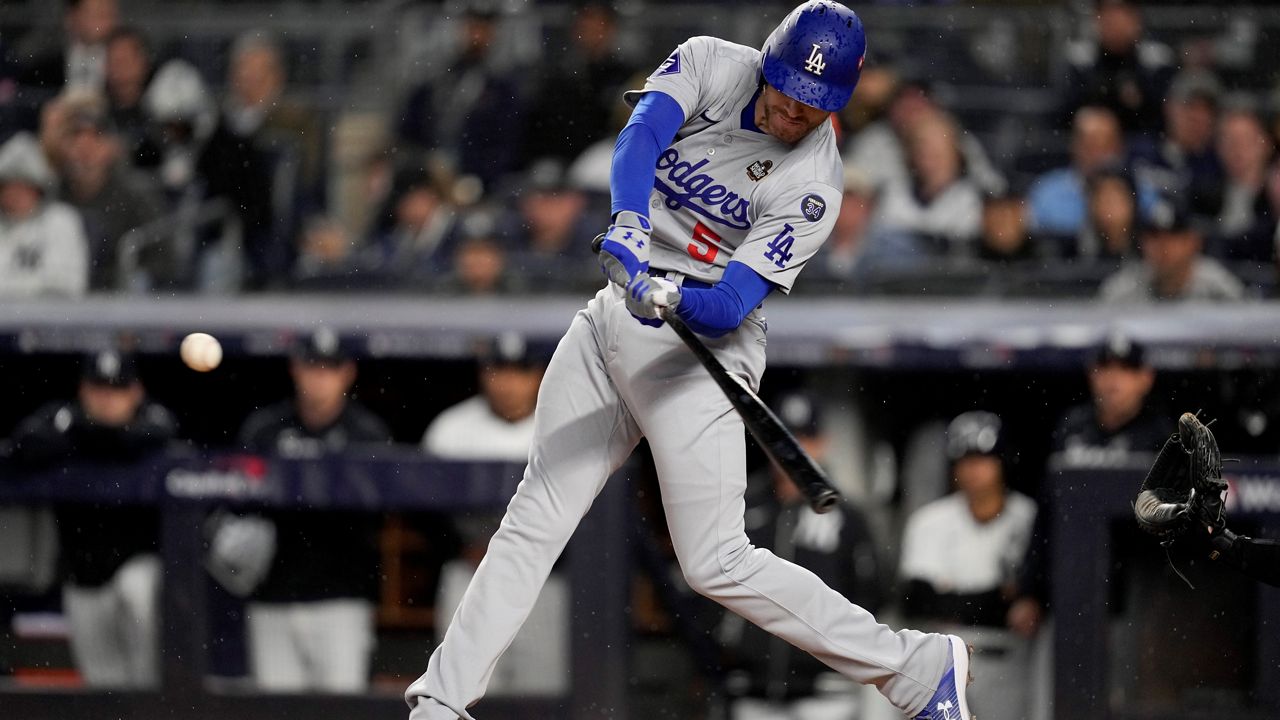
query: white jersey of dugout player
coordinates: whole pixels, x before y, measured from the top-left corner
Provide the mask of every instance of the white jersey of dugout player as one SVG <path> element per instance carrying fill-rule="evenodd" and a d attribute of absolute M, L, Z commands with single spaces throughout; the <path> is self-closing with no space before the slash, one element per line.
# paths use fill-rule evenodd
<path fill-rule="evenodd" d="M 624 96 L 633 106 L 644 92 L 660 91 L 675 99 L 687 119 L 671 146 L 659 155 L 649 207 L 653 231 L 650 263 L 653 268 L 672 271 L 707 282 L 716 282 L 731 259 L 742 262 L 787 293 L 801 270 L 831 233 L 841 200 L 842 166 L 832 126 L 825 123 L 793 146 L 754 129 L 752 99 L 760 90 L 762 55 L 759 50 L 710 37 L 693 37 L 679 46 L 648 79 L 642 91 L 630 91 Z"/>

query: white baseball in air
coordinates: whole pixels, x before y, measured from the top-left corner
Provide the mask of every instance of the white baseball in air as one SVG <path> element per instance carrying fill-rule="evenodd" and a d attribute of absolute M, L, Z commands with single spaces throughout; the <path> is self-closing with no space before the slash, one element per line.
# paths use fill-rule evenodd
<path fill-rule="evenodd" d="M 223 354 L 222 347 L 217 339 L 207 333 L 196 332 L 187 335 L 182 341 L 180 347 L 180 356 L 184 363 L 193 370 L 200 372 L 207 372 L 213 370 L 220 364 Z"/>

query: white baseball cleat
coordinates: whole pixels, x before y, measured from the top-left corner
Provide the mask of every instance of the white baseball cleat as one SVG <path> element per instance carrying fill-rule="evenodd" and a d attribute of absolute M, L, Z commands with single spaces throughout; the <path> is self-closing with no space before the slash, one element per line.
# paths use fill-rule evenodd
<path fill-rule="evenodd" d="M 967 703 L 966 694 L 967 687 L 971 680 L 969 669 L 972 649 L 961 639 L 953 635 L 947 635 L 951 651 L 951 662 L 943 676 L 936 691 L 923 710 L 911 720 L 977 720 L 970 711 Z"/>

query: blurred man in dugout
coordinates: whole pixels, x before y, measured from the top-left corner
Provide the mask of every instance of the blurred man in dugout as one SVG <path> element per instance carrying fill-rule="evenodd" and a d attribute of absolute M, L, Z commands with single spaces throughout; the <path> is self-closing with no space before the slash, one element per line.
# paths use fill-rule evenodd
<path fill-rule="evenodd" d="M 1155 453 L 1172 430 L 1166 416 L 1146 402 L 1155 381 L 1155 370 L 1147 363 L 1144 345 L 1119 331 L 1111 333 L 1093 349 L 1087 370 L 1090 402 L 1071 408 L 1058 426 L 1053 439 L 1053 450 L 1064 467 L 1093 467 L 1127 463 L 1131 453 Z"/>
<path fill-rule="evenodd" d="M 1110 333 L 1091 350 L 1086 369 L 1091 401 L 1069 409 L 1052 436 L 1051 467 L 1065 469 L 1116 467 L 1147 463 L 1173 430 L 1172 415 L 1147 400 L 1157 376 L 1147 360 L 1144 345 L 1119 330 Z M 1016 597 L 1009 610 L 1008 623 L 1015 632 L 1026 637 L 1034 637 L 1048 611 L 1051 596 L 1050 573 L 1049 522 L 1053 515 L 1053 494 L 1046 485 L 1039 494 L 1040 512 L 1033 527 L 1032 538 L 1017 578 Z"/>
<path fill-rule="evenodd" d="M 534 431 L 533 414 L 550 349 L 530 343 L 518 333 L 506 333 L 479 343 L 477 350 L 479 394 L 443 411 L 428 427 L 422 442 L 427 455 L 446 460 L 503 461 L 522 466 L 527 462 Z M 568 585 L 562 574 L 554 570 L 533 608 L 529 618 L 495 668 L 487 690 L 489 695 L 559 695 L 568 691 L 569 653 Z M 460 557 L 443 565 L 436 603 L 436 638 L 441 638 L 502 517 L 498 512 L 458 514 L 456 521 L 463 545 Z"/>
<path fill-rule="evenodd" d="M 825 514 L 812 513 L 799 489 L 775 466 L 770 464 L 749 479 L 744 528 L 753 545 L 770 548 L 776 555 L 810 570 L 858 606 L 875 614 L 881 603 L 879 567 L 871 531 L 861 512 L 845 503 Z M 731 720 L 853 720 L 859 717 L 859 692 L 848 682 L 809 654 L 795 648 L 731 613 L 725 613 L 716 631 L 718 639 L 728 654 L 731 669 L 726 679 Z M 821 428 L 821 414 L 816 398 L 799 392 L 787 394 L 776 401 L 779 415 L 807 453 L 821 464 L 831 441 Z"/>
<path fill-rule="evenodd" d="M 956 491 L 916 510 L 908 519 L 903 536 L 899 573 L 903 586 L 902 611 L 909 620 L 929 622 L 942 627 L 964 626 L 975 647 L 973 675 L 990 678 L 981 688 L 976 684 L 970 691 L 973 712 L 985 720 L 1014 720 L 1026 715 L 1029 647 L 1005 630 L 1019 567 L 1028 546 L 1037 509 L 1031 498 L 1006 488 L 1006 460 L 1012 456 L 1000 418 L 991 412 L 973 411 L 958 415 L 947 427 L 946 450 Z"/>
<path fill-rule="evenodd" d="M 63 597 L 74 663 L 88 685 L 124 688 L 155 687 L 159 680 L 158 650 L 159 636 L 158 594 L 161 568 L 158 552 L 158 516 L 154 508 L 143 506 L 104 506 L 100 503 L 78 502 L 59 505 L 56 512 L 62 558 L 66 574 Z M 75 401 L 48 404 L 20 424 L 12 440 L 14 460 L 33 469 L 77 462 L 107 465 L 132 463 L 164 447 L 176 435 L 176 424 L 170 412 L 147 398 L 133 356 L 111 349 L 86 356 Z"/>
<path fill-rule="evenodd" d="M 374 603 L 378 587 L 378 560 L 376 539 L 380 518 L 367 513 L 288 508 L 222 522 L 214 534 L 212 563 L 242 572 L 215 572 L 215 576 L 249 576 L 244 584 L 232 584 L 226 589 L 247 597 L 246 618 L 251 671 L 259 687 L 273 691 L 360 692 L 367 687 L 374 640 Z M 295 397 L 259 410 L 248 418 L 240 434 L 245 450 L 285 458 L 322 458 L 358 447 L 388 444 L 392 438 L 383 421 L 348 396 L 357 374 L 356 363 L 335 333 L 323 328 L 299 339 L 289 363 Z M 267 542 L 235 542 L 236 537 L 265 537 Z"/>

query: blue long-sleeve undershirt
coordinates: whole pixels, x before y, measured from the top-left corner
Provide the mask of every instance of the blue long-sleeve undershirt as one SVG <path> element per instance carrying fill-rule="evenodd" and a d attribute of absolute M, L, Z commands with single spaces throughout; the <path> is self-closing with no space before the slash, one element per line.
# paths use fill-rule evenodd
<path fill-rule="evenodd" d="M 650 91 L 642 96 L 633 111 L 627 124 L 619 135 L 612 158 L 610 180 L 612 216 L 624 210 L 633 211 L 647 218 L 649 196 L 653 189 L 656 162 L 660 154 L 670 146 L 678 130 L 685 122 L 684 112 L 674 99 L 662 92 Z"/>
<path fill-rule="evenodd" d="M 677 313 L 695 333 L 713 338 L 720 337 L 737 328 L 749 313 L 760 304 L 775 286 L 744 263 L 731 261 L 727 266 L 719 282 L 709 288 L 682 288 L 680 302 L 676 309 Z"/>

